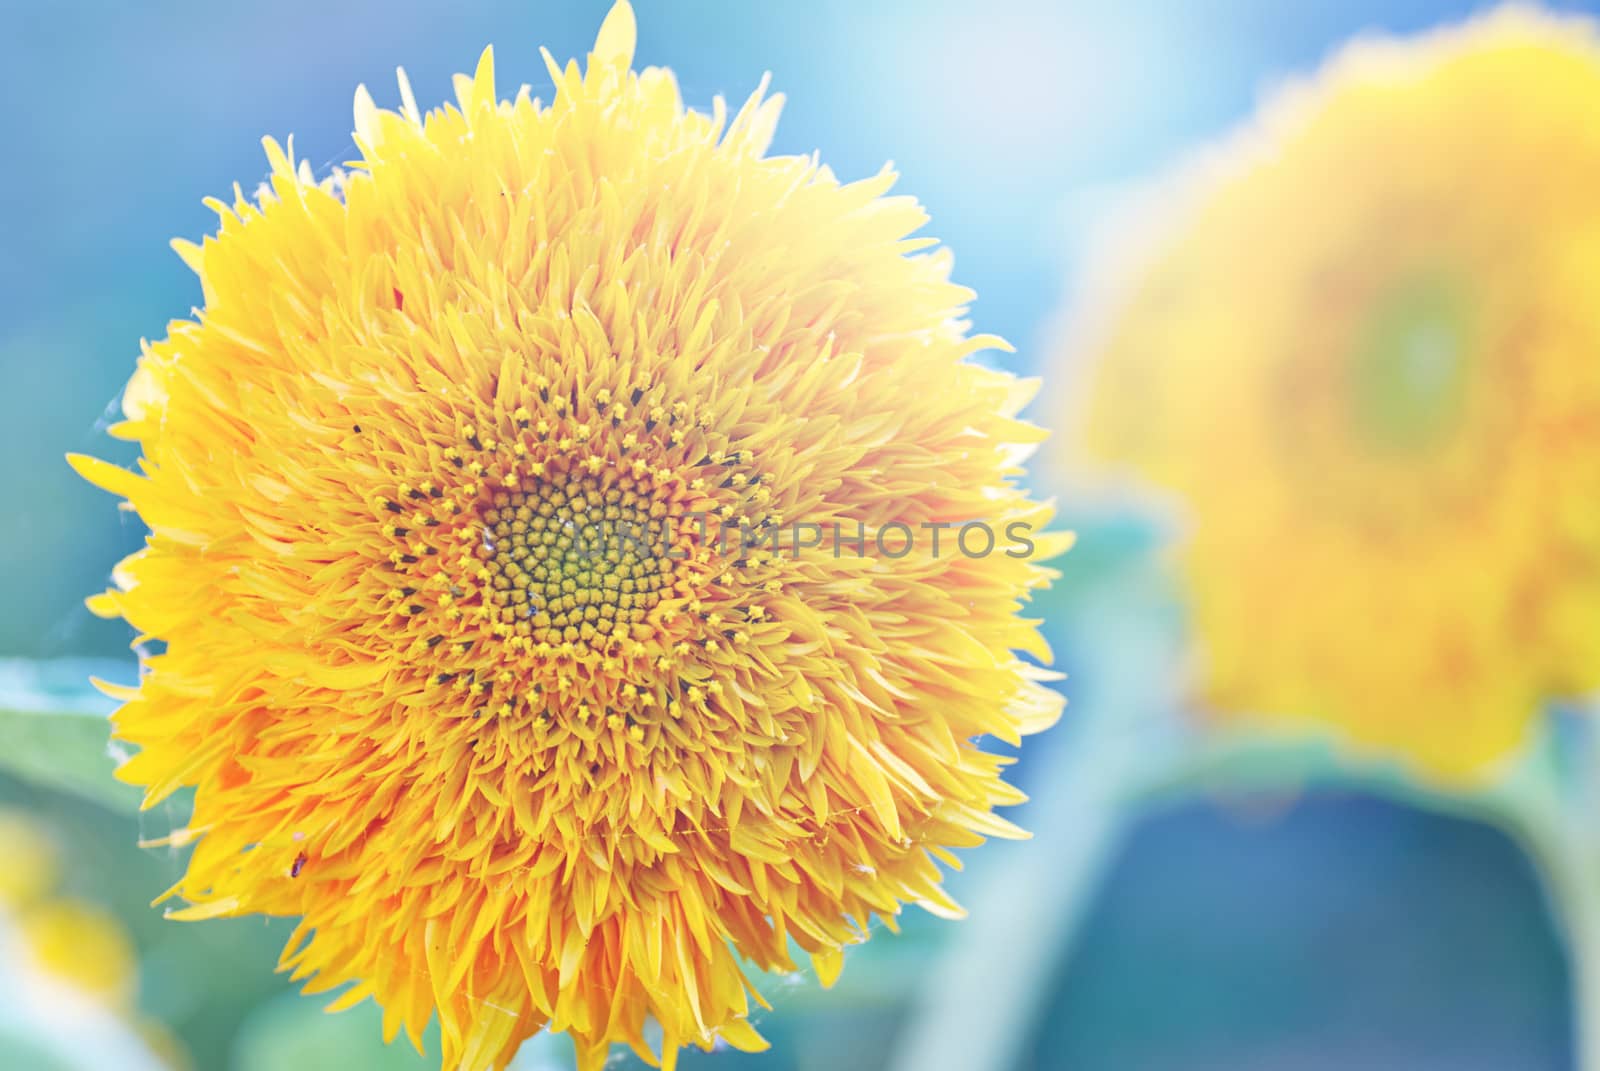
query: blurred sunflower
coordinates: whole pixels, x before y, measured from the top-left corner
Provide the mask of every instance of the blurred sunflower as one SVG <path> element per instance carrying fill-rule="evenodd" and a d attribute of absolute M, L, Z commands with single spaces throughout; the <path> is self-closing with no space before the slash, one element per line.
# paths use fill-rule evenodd
<path fill-rule="evenodd" d="M 1600 50 L 1591 24 L 1513 8 L 1415 42 L 1360 41 L 1339 54 L 1315 80 L 1283 94 L 1252 125 L 1179 183 L 1178 218 L 1124 277 L 1107 329 L 1079 352 L 1092 378 L 1078 444 L 1099 461 L 1122 462 L 1181 496 L 1193 516 L 1181 559 L 1201 648 L 1204 702 L 1215 711 L 1287 722 L 1335 723 L 1359 747 L 1403 756 L 1416 769 L 1446 781 L 1481 776 L 1520 744 L 1547 698 L 1582 695 L 1600 684 L 1600 377 Z"/>
<path fill-rule="evenodd" d="M 157 1022 L 141 1020 L 136 1009 L 137 967 L 133 946 L 118 921 L 94 904 L 60 896 L 56 846 L 38 824 L 21 812 L 0 811 L 0 858 L 6 861 L 0 876 L 0 1057 L 10 1052 L 6 1044 L 32 1040 L 48 1046 L 51 1054 L 90 1066 L 123 1066 L 142 1069 L 187 1066 L 178 1044 Z"/>
<path fill-rule="evenodd" d="M 115 718 L 116 734 L 141 749 L 120 771 L 154 800 L 195 785 L 182 919 L 264 912 L 304 918 L 282 961 L 316 991 L 351 983 L 334 1007 L 377 999 L 389 1038 L 440 1019 L 446 1068 L 504 1068 L 522 1040 L 545 1026 L 572 1034 L 583 1069 L 599 1068 L 614 1040 L 670 1067 L 681 1045 L 759 1047 L 741 957 L 764 969 L 793 970 L 791 940 L 831 983 L 846 947 L 908 902 L 952 914 L 934 857 L 1016 830 L 990 809 L 1021 800 L 977 736 L 1016 741 L 1056 719 L 1062 702 L 1018 652 L 1049 655 L 1019 605 L 1052 574 L 1036 560 L 1067 540 L 1038 533 L 1033 556 L 862 552 L 891 528 L 972 520 L 1042 530 L 1050 513 L 1016 486 L 1021 457 L 1042 433 L 1015 418 L 1031 387 L 966 359 L 999 340 L 968 335 L 947 257 L 911 235 L 925 220 L 914 200 L 884 197 L 893 175 L 843 185 L 813 159 L 765 157 L 780 101 L 757 93 L 734 118 L 685 110 L 670 71 L 631 72 L 635 20 L 624 2 L 604 22 L 585 71 L 550 60 L 554 102 L 497 100 L 490 52 L 456 87 L 460 105 L 421 115 L 402 76 L 400 112 L 382 111 L 359 89 L 355 172 L 320 182 L 270 140 L 271 188 L 218 210 L 220 234 L 179 250 L 203 280 L 205 310 L 143 353 L 114 434 L 143 444 L 142 475 L 75 457 L 82 475 L 129 500 L 152 532 L 92 607 L 166 643 Z"/>

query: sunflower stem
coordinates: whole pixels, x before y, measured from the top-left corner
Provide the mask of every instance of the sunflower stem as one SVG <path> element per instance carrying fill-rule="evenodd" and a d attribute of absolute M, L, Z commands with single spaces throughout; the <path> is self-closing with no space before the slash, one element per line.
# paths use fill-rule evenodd
<path fill-rule="evenodd" d="M 1513 781 L 1503 797 L 1502 826 L 1521 845 L 1539 873 L 1564 938 L 1569 964 L 1574 1066 L 1579 1071 L 1600 1071 L 1600 857 L 1593 850 L 1591 833 L 1600 818 L 1600 754 L 1596 750 L 1596 741 L 1586 734 L 1575 763 L 1578 768 L 1564 777 L 1558 769 L 1535 767 L 1534 774 Z M 1546 750 L 1546 758 L 1573 760 Z"/>
<path fill-rule="evenodd" d="M 1561 906 L 1567 933 L 1573 998 L 1572 1012 L 1575 1041 L 1575 1066 L 1582 1071 L 1600 1071 L 1600 868 L 1590 859 L 1575 859 L 1571 875 L 1562 890 L 1564 901 Z"/>

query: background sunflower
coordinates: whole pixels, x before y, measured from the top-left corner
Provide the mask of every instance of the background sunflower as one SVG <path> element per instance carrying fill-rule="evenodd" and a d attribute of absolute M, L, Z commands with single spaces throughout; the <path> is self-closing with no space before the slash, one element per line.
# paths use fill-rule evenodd
<path fill-rule="evenodd" d="M 1171 218 L 1128 271 L 1123 298 L 1069 360 L 1086 366 L 1071 439 L 1101 465 L 1121 465 L 1174 495 L 1183 528 L 1178 551 L 1197 637 L 1199 699 L 1214 717 L 1332 724 L 1357 748 L 1393 755 L 1426 775 L 1454 780 L 1493 776 L 1538 730 L 1546 703 L 1583 699 L 1600 685 L 1600 505 L 1588 491 L 1600 481 L 1600 308 L 1590 299 L 1600 268 L 1600 36 L 1590 22 L 1510 9 L 1415 41 L 1362 41 L 1341 52 L 1314 78 L 1276 94 L 1258 117 L 1163 192 Z"/>

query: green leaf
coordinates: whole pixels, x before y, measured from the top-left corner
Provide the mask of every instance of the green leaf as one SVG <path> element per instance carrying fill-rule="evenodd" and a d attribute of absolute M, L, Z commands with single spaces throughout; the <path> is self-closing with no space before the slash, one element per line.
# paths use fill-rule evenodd
<path fill-rule="evenodd" d="M 131 663 L 69 659 L 39 662 L 0 660 L 0 771 L 32 785 L 66 792 L 118 810 L 136 810 L 142 797 L 138 789 L 117 782 L 112 775 L 117 763 L 111 748 L 108 716 L 113 704 L 90 685 L 91 677 L 127 681 L 137 674 Z"/>
<path fill-rule="evenodd" d="M 112 775 L 117 764 L 109 749 L 110 726 L 104 716 L 0 710 L 0 771 L 37 786 L 64 791 L 118 810 L 137 810 L 142 796 L 137 788 L 117 782 Z"/>

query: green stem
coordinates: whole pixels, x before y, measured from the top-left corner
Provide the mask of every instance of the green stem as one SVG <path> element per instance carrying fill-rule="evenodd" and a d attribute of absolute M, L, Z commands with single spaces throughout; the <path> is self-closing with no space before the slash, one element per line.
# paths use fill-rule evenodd
<path fill-rule="evenodd" d="M 1595 810 L 1561 795 L 1556 777 L 1544 776 L 1515 782 L 1504 796 L 1498 824 L 1521 845 L 1539 873 L 1562 933 L 1568 957 L 1575 1067 L 1580 1071 L 1600 1071 L 1600 853 L 1588 818 Z M 1576 787 L 1587 795 L 1592 786 L 1581 783 Z"/>
<path fill-rule="evenodd" d="M 1575 1056 L 1574 1065 L 1581 1071 L 1600 1071 L 1600 869 L 1591 857 L 1575 861 L 1580 865 L 1568 867 L 1557 891 L 1560 900 L 1559 907 L 1565 927 L 1570 966 Z"/>

